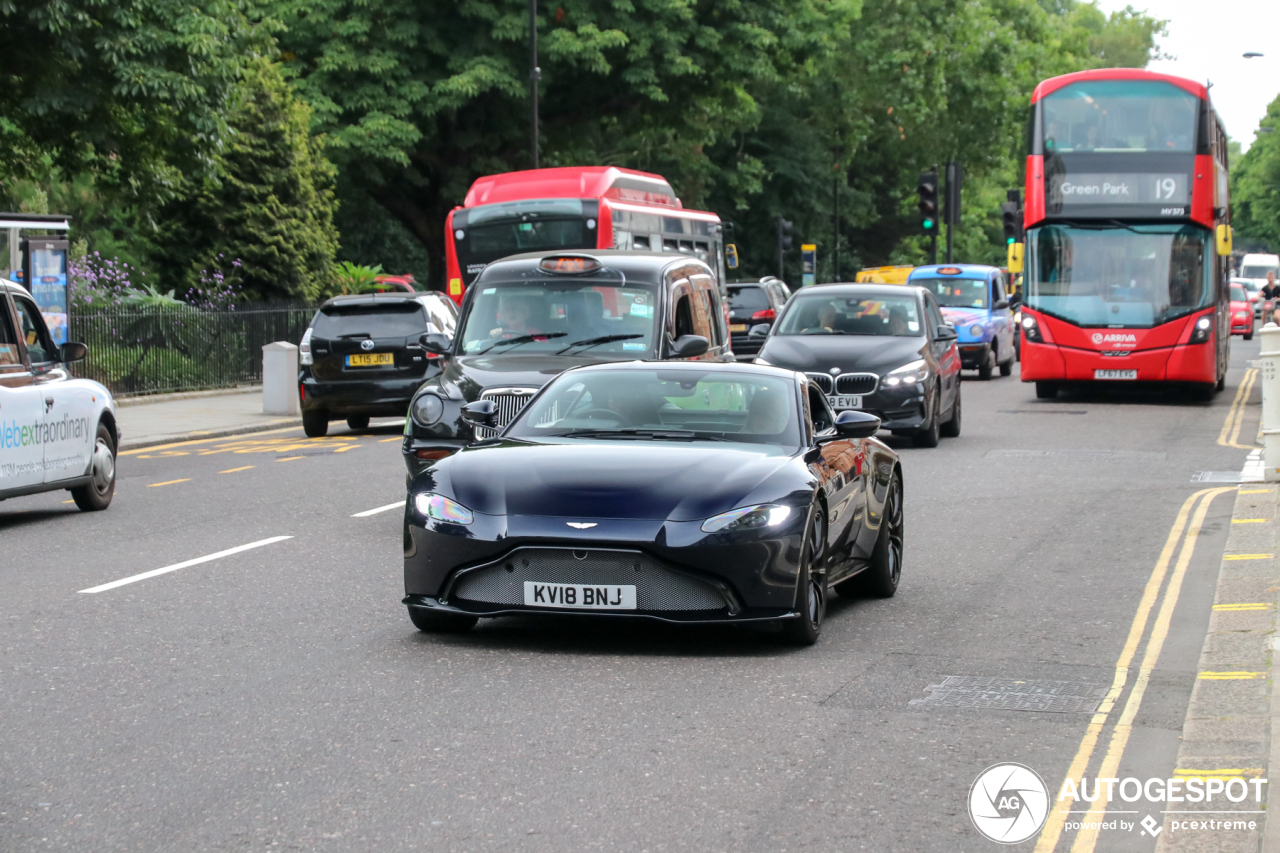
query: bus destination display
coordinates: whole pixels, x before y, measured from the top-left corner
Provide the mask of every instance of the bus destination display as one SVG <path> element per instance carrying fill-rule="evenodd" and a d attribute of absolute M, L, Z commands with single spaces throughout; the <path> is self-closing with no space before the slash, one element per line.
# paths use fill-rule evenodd
<path fill-rule="evenodd" d="M 1184 206 L 1190 203 L 1188 175 L 1182 173 L 1162 174 L 1132 174 L 1079 173 L 1062 175 L 1051 175 L 1046 189 L 1050 206 L 1097 205 L 1145 205 Z"/>

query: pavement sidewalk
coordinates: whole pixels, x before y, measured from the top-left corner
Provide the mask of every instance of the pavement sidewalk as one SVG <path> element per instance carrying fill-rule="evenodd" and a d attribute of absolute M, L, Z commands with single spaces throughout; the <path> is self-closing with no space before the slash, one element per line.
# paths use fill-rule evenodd
<path fill-rule="evenodd" d="M 120 451 L 194 439 L 211 438 L 262 431 L 301 424 L 301 417 L 264 414 L 262 410 L 262 390 L 260 385 L 225 391 L 117 399 L 117 418 L 122 437 Z"/>

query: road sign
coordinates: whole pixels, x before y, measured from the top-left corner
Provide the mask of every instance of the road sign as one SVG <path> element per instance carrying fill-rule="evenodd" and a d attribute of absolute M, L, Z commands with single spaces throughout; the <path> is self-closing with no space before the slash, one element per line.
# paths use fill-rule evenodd
<path fill-rule="evenodd" d="M 816 266 L 816 244 L 802 244 L 801 248 L 802 258 L 802 286 L 807 286 L 815 284 Z"/>

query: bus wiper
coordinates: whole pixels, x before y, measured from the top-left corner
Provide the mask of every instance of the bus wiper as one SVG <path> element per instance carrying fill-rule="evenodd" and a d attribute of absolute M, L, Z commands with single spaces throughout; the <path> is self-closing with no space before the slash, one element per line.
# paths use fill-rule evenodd
<path fill-rule="evenodd" d="M 498 346 L 512 346 L 519 345 L 535 341 L 546 340 L 566 336 L 566 332 L 553 332 L 555 333 L 539 334 L 536 335 L 530 334 L 496 342 L 483 350 L 472 354 L 477 355 L 486 353 Z"/>
<path fill-rule="evenodd" d="M 556 354 L 561 354 L 575 347 L 582 346 L 590 347 L 607 343 L 644 337 L 644 335 L 639 333 L 632 334 L 616 334 L 597 337 L 574 342 L 557 351 Z"/>

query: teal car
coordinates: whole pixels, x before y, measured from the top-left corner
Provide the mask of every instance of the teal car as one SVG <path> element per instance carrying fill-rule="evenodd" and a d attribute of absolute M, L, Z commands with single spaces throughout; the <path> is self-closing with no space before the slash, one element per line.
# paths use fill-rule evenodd
<path fill-rule="evenodd" d="M 1017 359 L 1016 340 L 1017 331 L 1007 295 L 1008 287 L 1003 271 L 993 266 L 968 264 L 918 266 L 909 276 L 907 284 L 926 288 L 935 294 L 945 320 L 956 329 L 962 369 L 977 370 L 981 379 L 989 380 L 997 367 L 1001 376 L 1009 376 Z"/>

